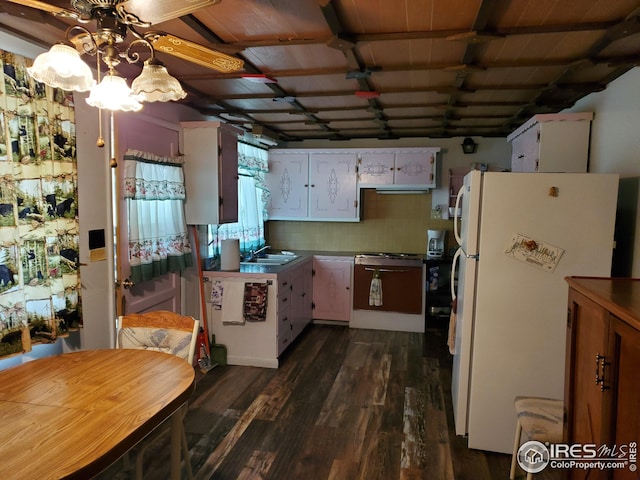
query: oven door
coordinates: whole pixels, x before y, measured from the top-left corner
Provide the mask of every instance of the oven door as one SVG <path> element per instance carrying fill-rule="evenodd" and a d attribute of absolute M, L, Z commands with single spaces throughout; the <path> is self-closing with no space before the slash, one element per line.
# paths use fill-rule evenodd
<path fill-rule="evenodd" d="M 422 314 L 423 278 L 423 266 L 378 266 L 362 264 L 355 264 L 354 269 L 354 309 L 388 311 L 412 314 Z M 376 270 L 378 270 L 382 285 L 382 306 L 369 306 L 369 295 L 371 283 Z"/>

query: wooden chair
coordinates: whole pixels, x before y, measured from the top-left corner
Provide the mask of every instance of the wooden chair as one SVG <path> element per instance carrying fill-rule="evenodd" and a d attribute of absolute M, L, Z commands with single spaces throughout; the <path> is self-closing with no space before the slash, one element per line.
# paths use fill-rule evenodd
<path fill-rule="evenodd" d="M 177 356 L 192 364 L 194 359 L 200 322 L 192 317 L 184 316 L 168 311 L 155 311 L 141 314 L 131 314 L 118 317 L 116 325 L 116 348 L 146 349 L 164 352 Z M 188 446 L 183 422 L 187 412 L 186 402 L 174 415 L 180 415 L 179 427 L 180 441 L 188 478 L 193 479 Z M 143 480 L 143 457 L 146 450 L 155 439 L 166 432 L 172 422 L 167 422 L 165 428 L 160 428 L 143 441 L 137 453 L 136 462 L 136 480 Z M 180 459 L 179 452 L 176 451 L 172 458 Z"/>
<path fill-rule="evenodd" d="M 563 404 L 562 400 L 538 397 L 517 396 L 514 401 L 517 419 L 514 447 L 511 464 L 510 475 L 510 480 L 514 480 L 517 461 L 517 455 L 520 447 L 523 433 L 526 441 L 533 441 L 555 443 L 562 442 Z M 533 474 L 527 473 L 527 480 L 532 480 Z"/>

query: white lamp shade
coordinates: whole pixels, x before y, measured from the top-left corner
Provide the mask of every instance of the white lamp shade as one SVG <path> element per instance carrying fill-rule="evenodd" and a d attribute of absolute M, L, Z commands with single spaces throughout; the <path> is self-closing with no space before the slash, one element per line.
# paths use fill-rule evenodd
<path fill-rule="evenodd" d="M 120 111 L 138 111 L 142 108 L 142 104 L 136 100 L 126 82 L 124 78 L 114 75 L 105 75 L 100 83 L 91 89 L 91 93 L 86 100 L 89 105 L 99 108 Z"/>
<path fill-rule="evenodd" d="M 134 96 L 140 101 L 155 102 L 177 101 L 185 97 L 186 95 L 178 80 L 171 76 L 163 65 L 155 63 L 145 62 L 141 74 L 132 82 L 131 89 Z"/>
<path fill-rule="evenodd" d="M 62 44 L 55 44 L 49 51 L 39 55 L 34 61 L 33 66 L 27 68 L 28 73 L 36 80 L 52 87 L 59 88 L 69 91 L 86 91 L 92 88 L 96 83 L 89 67 L 81 58 L 78 52 L 72 47 Z"/>

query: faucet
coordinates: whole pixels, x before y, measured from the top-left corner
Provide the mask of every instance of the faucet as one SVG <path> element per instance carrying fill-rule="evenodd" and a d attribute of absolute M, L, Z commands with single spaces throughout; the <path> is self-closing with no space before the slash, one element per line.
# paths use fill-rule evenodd
<path fill-rule="evenodd" d="M 266 245 L 256 250 L 250 250 L 249 259 L 248 261 L 252 261 L 256 258 L 258 254 L 266 250 L 271 248 L 271 246 L 270 245 Z"/>

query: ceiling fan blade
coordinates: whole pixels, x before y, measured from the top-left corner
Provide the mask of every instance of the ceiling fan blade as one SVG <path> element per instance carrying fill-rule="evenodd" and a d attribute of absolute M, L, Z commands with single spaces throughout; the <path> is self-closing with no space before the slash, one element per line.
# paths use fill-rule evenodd
<path fill-rule="evenodd" d="M 189 14 L 201 8 L 219 3 L 222 0 L 155 0 L 151 1 L 147 0 L 127 0 L 116 5 L 117 11 L 122 18 L 126 18 L 130 15 L 135 16 L 139 21 L 153 25 Z"/>
<path fill-rule="evenodd" d="M 205 47 L 197 43 L 193 42 L 162 32 L 146 32 L 144 36 L 150 42 L 157 51 L 163 52 L 203 66 L 221 72 L 226 73 L 236 71 L 243 68 L 244 62 L 239 59 Z"/>
<path fill-rule="evenodd" d="M 52 14 L 58 16 L 77 19 L 80 17 L 77 12 L 56 6 L 42 1 L 36 0 L 7 0 L 12 3 L 32 8 L 44 11 Z"/>

